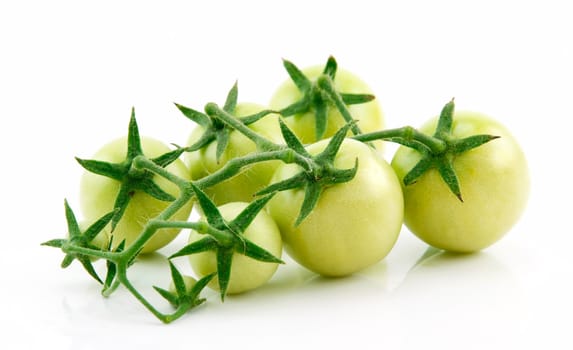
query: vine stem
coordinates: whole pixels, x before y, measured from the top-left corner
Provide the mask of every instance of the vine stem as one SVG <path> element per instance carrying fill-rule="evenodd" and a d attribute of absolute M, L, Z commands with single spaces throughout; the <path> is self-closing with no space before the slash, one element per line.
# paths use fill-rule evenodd
<path fill-rule="evenodd" d="M 103 259 L 108 260 L 115 263 L 119 262 L 120 258 L 120 253 L 116 252 L 106 251 L 79 246 L 71 244 L 67 245 L 62 246 L 62 250 L 67 253 L 73 253 L 95 257 Z"/>
<path fill-rule="evenodd" d="M 424 147 L 433 154 L 441 154 L 447 149 L 447 145 L 445 141 L 429 135 L 425 134 L 410 126 L 407 126 L 399 128 L 382 130 L 373 132 L 356 135 L 352 136 L 353 139 L 364 142 L 368 142 L 378 140 L 383 140 L 400 143 L 410 144 L 413 142 Z"/>
<path fill-rule="evenodd" d="M 155 218 L 148 221 L 140 234 L 131 245 L 122 251 L 110 252 L 72 245 L 65 247 L 64 251 L 103 258 L 117 265 L 117 275 L 112 285 L 104 291 L 104 296 L 110 296 L 119 285 L 123 285 L 143 306 L 164 323 L 168 323 L 176 319 L 189 310 L 193 305 L 184 304 L 180 305 L 173 314 L 163 314 L 148 300 L 144 297 L 130 281 L 127 272 L 130 264 L 135 258 L 149 239 L 161 228 L 168 227 L 193 229 L 201 233 L 207 233 L 223 244 L 233 244 L 235 237 L 230 237 L 228 232 L 216 230 L 202 222 L 168 221 L 176 212 L 192 199 L 195 194 L 192 187 L 192 181 L 179 177 L 142 155 L 134 158 L 132 162 L 130 171 L 138 172 L 149 171 L 175 184 L 180 190 L 179 196 Z M 317 168 L 316 162 L 310 157 L 305 156 L 286 146 L 273 143 L 249 128 L 243 123 L 214 104 L 209 104 L 206 110 L 216 114 L 219 119 L 253 141 L 257 146 L 258 152 L 230 160 L 222 168 L 208 176 L 193 182 L 198 188 L 207 188 L 238 174 L 244 167 L 258 162 L 279 160 L 285 163 L 296 163 L 304 169 L 310 171 Z"/>
<path fill-rule="evenodd" d="M 119 284 L 124 285 L 129 292 L 148 310 L 163 323 L 169 323 L 177 319 L 183 315 L 193 307 L 193 304 L 186 303 L 180 304 L 173 313 L 169 314 L 162 313 L 145 298 L 130 281 L 127 275 L 128 263 L 119 263 L 117 273 L 117 278 L 110 289 L 116 289 Z"/>
<path fill-rule="evenodd" d="M 132 167 L 139 169 L 147 169 L 163 177 L 172 182 L 180 188 L 180 196 L 174 201 L 164 210 L 158 215 L 156 219 L 163 220 L 167 220 L 171 217 L 188 202 L 190 201 L 194 194 L 188 181 L 177 176 L 150 160 L 144 156 L 137 156 L 132 163 Z M 119 253 L 120 256 L 125 257 L 128 261 L 137 255 L 146 242 L 152 237 L 156 230 L 153 226 L 151 221 L 147 223 L 142 232 L 128 248 Z"/>
<path fill-rule="evenodd" d="M 180 177 L 170 172 L 166 169 L 156 164 L 156 163 L 144 156 L 139 156 L 134 159 L 132 163 L 132 167 L 142 170 L 148 170 L 153 172 L 170 181 L 180 188 L 182 193 L 188 189 L 192 191 L 187 180 Z"/>
<path fill-rule="evenodd" d="M 227 246 L 232 246 L 235 241 L 235 239 L 232 234 L 226 231 L 218 230 L 203 222 L 174 221 L 168 221 L 164 220 L 152 219 L 150 226 L 156 230 L 162 228 L 172 228 L 187 229 L 191 229 L 201 234 L 208 234 L 220 243 Z"/>
<path fill-rule="evenodd" d="M 111 286 L 102 291 L 102 295 L 105 297 L 109 297 L 119 286 L 121 283 L 122 282 L 118 279 L 114 279 L 114 280 Z"/>
<path fill-rule="evenodd" d="M 442 140 L 438 138 L 430 136 L 420 132 L 414 128 L 409 126 L 393 129 L 384 130 L 368 133 L 362 133 L 356 124 L 353 124 L 351 128 L 354 135 L 352 138 L 364 142 L 368 142 L 378 140 L 385 140 L 400 143 L 419 148 L 420 144 L 425 147 L 433 154 L 440 154 L 446 150 L 447 144 Z M 317 80 L 317 84 L 320 89 L 329 96 L 339 111 L 346 122 L 351 122 L 353 119 L 348 109 L 341 96 L 335 89 L 333 81 L 327 74 L 323 74 Z"/>
<path fill-rule="evenodd" d="M 108 296 L 117 288 L 118 284 L 122 284 L 147 308 L 156 316 L 165 322 L 165 316 L 152 306 L 137 290 L 130 282 L 127 276 L 127 269 L 129 262 L 133 260 L 145 244 L 155 233 L 159 228 L 168 227 L 190 228 L 199 232 L 208 233 L 223 244 L 233 242 L 233 237 L 228 237 L 226 232 L 209 230 L 208 226 L 200 223 L 177 221 L 168 221 L 172 216 L 194 196 L 190 181 L 175 175 L 144 156 L 139 156 L 133 159 L 132 166 L 135 171 L 148 170 L 164 178 L 178 186 L 180 190 L 180 196 L 154 219 L 150 220 L 135 241 L 125 250 L 118 252 L 110 252 L 72 245 L 65 247 L 64 251 L 102 258 L 117 264 L 118 268 L 118 279 L 114 283 L 113 287 L 105 291 Z M 214 104 L 210 104 L 205 109 L 217 115 L 219 119 L 243 134 L 254 142 L 261 151 L 230 160 L 222 168 L 208 176 L 193 182 L 198 187 L 204 189 L 228 179 L 237 174 L 246 166 L 256 163 L 266 161 L 279 160 L 285 163 L 296 163 L 304 169 L 310 171 L 317 168 L 314 160 L 298 153 L 284 145 L 275 144 L 249 128 L 240 121 Z M 447 145 L 444 141 L 422 133 L 410 126 L 395 129 L 391 129 L 356 135 L 351 138 L 364 142 L 379 140 L 385 140 L 403 143 L 413 142 L 423 146 L 429 151 L 439 153 L 446 149 Z"/>
<path fill-rule="evenodd" d="M 283 146 L 275 144 L 253 130 L 238 119 L 218 106 L 216 103 L 207 103 L 205 107 L 205 111 L 208 115 L 217 117 L 216 119 L 220 120 L 231 127 L 231 128 L 240 132 L 254 142 L 259 150 L 266 151 L 275 151 L 283 148 Z"/>
<path fill-rule="evenodd" d="M 333 82 L 329 75 L 323 74 L 317 78 L 317 84 L 320 89 L 331 99 L 342 116 L 346 122 L 346 123 L 350 123 L 354 120 L 351 114 L 343 100 L 340 94 L 336 90 Z M 353 134 L 357 135 L 361 134 L 361 130 L 359 128 L 355 123 L 351 125 L 351 130 Z"/>
<path fill-rule="evenodd" d="M 176 310 L 174 313 L 167 315 L 163 315 L 163 317 L 161 320 L 165 323 L 169 323 L 179 318 L 189 311 L 189 310 L 192 306 L 192 305 L 185 303 L 186 304 L 181 304 Z"/>
<path fill-rule="evenodd" d="M 221 167 L 218 171 L 198 180 L 194 182 L 196 186 L 202 189 L 207 188 L 227 179 L 237 174 L 246 166 L 256 163 L 266 161 L 279 160 L 285 163 L 296 163 L 302 166 L 306 170 L 310 170 L 312 166 L 312 160 L 302 156 L 288 148 L 283 148 L 278 150 L 265 152 L 254 153 L 242 157 L 230 159 L 223 167 Z"/>
<path fill-rule="evenodd" d="M 294 151 L 286 146 L 273 143 L 255 131 L 251 129 L 234 116 L 222 109 L 214 103 L 208 103 L 204 109 L 208 114 L 213 115 L 220 120 L 253 141 L 256 145 L 260 152 L 254 154 L 252 159 L 248 155 L 237 163 L 246 162 L 253 163 L 266 160 L 280 160 L 286 163 L 296 163 L 307 171 L 312 171 L 320 166 L 311 157 L 307 157 Z M 211 185 L 212 180 L 204 180 Z M 233 164 L 232 167 L 241 165 L 239 164 Z M 221 172 L 224 172 L 225 167 L 223 167 Z M 232 163 L 233 159 L 226 164 Z M 245 163 L 242 167 L 249 164 Z"/>
<path fill-rule="evenodd" d="M 199 223 L 167 221 L 194 196 L 190 181 L 177 176 L 143 156 L 137 156 L 131 166 L 139 170 L 145 169 L 151 171 L 180 187 L 180 196 L 154 219 L 150 220 L 136 239 L 128 248 L 120 252 L 108 252 L 82 247 L 70 246 L 68 251 L 102 258 L 113 262 L 119 265 L 133 259 L 145 244 L 155 233 L 160 227 L 173 227 L 190 228 L 210 234 L 223 244 L 232 242 L 233 238 L 228 236 L 223 232 L 205 232 L 206 228 Z M 243 167 L 259 162 L 274 160 L 280 160 L 286 163 L 296 162 L 306 169 L 310 169 L 312 160 L 299 154 L 288 148 L 277 145 L 278 150 L 256 153 L 233 159 L 227 163 L 218 171 L 202 179 L 195 181 L 195 185 L 200 188 L 207 188 L 227 179 L 239 173 Z"/>
<path fill-rule="evenodd" d="M 200 231 L 205 229 L 199 226 L 193 227 L 197 223 L 189 223 L 183 222 L 175 223 L 168 221 L 172 216 L 194 196 L 190 181 L 177 176 L 143 156 L 138 156 L 133 161 L 132 166 L 138 169 L 146 169 L 172 182 L 180 188 L 180 193 L 179 197 L 154 219 L 148 222 L 142 232 L 130 246 L 125 250 L 111 256 L 112 260 L 117 263 L 120 260 L 129 260 L 133 259 L 149 239 L 154 235 L 155 231 L 161 227 L 179 225 L 183 228 L 193 228 Z M 286 163 L 297 163 L 306 169 L 311 169 L 314 161 L 297 153 L 291 149 L 266 141 L 276 149 L 272 151 L 260 152 L 237 158 L 232 159 L 216 172 L 193 183 L 201 189 L 212 186 L 233 176 L 239 173 L 243 167 L 252 164 L 265 161 L 276 160 L 280 160 Z M 220 232 L 207 232 L 222 242 L 229 242 L 231 237 L 226 237 Z M 97 256 L 103 257 L 97 250 L 92 252 L 98 252 Z M 264 139 L 263 137 L 253 132 L 256 136 Z M 91 250 L 86 252 L 93 255 Z"/>
<path fill-rule="evenodd" d="M 133 285 L 129 279 L 127 275 L 127 270 L 128 266 L 126 263 L 118 264 L 117 278 L 138 301 L 143 305 L 154 315 L 163 322 L 167 323 L 166 315 L 162 313 L 153 306 Z"/>

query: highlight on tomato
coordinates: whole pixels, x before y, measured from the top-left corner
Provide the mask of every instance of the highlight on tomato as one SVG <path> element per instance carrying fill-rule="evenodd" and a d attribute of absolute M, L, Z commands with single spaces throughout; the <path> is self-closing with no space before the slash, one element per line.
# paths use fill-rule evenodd
<path fill-rule="evenodd" d="M 112 249 L 116 248 L 124 241 L 125 248 L 131 245 L 142 232 L 147 222 L 162 213 L 180 193 L 179 188 L 173 183 L 148 171 L 140 173 L 131 169 L 131 163 L 135 157 L 141 155 L 153 159 L 171 173 L 183 179 L 190 179 L 189 170 L 178 157 L 183 151 L 171 149 L 161 141 L 150 137 L 140 137 L 133 110 L 128 136 L 113 140 L 101 147 L 90 160 L 76 159 L 86 170 L 82 175 L 80 183 L 80 206 L 86 220 L 93 220 L 102 216 L 109 212 L 117 212 L 107 230 L 112 241 Z M 142 248 L 141 253 L 149 253 L 164 247 L 176 237 L 180 230 L 175 228 L 159 229 Z M 171 219 L 176 220 L 187 220 L 192 209 L 192 202 L 190 201 L 178 209 Z"/>
<path fill-rule="evenodd" d="M 461 252 L 472 252 L 484 249 L 501 239 L 516 223 L 525 209 L 529 193 L 530 179 L 526 158 L 518 142 L 506 127 L 492 118 L 480 113 L 466 111 L 454 112 L 451 128 L 447 138 L 458 140 L 478 135 L 493 135 L 494 139 L 480 146 L 459 154 L 449 155 L 459 186 L 460 193 L 456 196 L 446 184 L 438 168 L 429 169 L 412 184 L 403 185 L 404 178 L 423 159 L 419 151 L 406 147 L 400 147 L 395 154 L 391 163 L 403 186 L 405 208 L 404 215 L 405 224 L 411 232 L 432 246 L 450 251 Z M 420 131 L 430 135 L 435 131 L 440 119 L 434 118 L 421 127 Z"/>
<path fill-rule="evenodd" d="M 228 257 L 230 266 L 229 280 L 225 282 L 224 294 L 240 294 L 258 288 L 270 280 L 279 266 L 278 262 L 261 261 L 236 251 L 230 253 Z M 280 233 L 276 224 L 266 211 L 261 210 L 240 236 L 258 246 L 276 258 L 280 259 L 283 247 Z M 198 276 L 203 277 L 215 273 L 221 268 L 222 256 L 215 251 L 205 251 L 189 255 L 188 259 L 193 270 Z M 220 213 L 224 219 L 230 222 L 241 214 L 249 204 L 242 202 L 231 202 L 217 207 Z M 192 230 L 189 237 L 189 244 L 196 243 L 205 238 L 205 235 Z M 213 289 L 221 292 L 220 278 L 215 278 L 207 285 Z"/>
<path fill-rule="evenodd" d="M 293 259 L 303 266 L 319 274 L 326 276 L 342 276 L 351 274 L 366 268 L 380 261 L 390 252 L 398 237 L 403 221 L 403 200 L 401 187 L 395 174 L 389 164 L 371 147 L 361 142 L 346 138 L 342 143 L 333 163 L 334 167 L 342 169 L 351 169 L 357 165 L 356 172 L 352 180 L 326 187 L 322 190 L 315 206 L 302 222 L 296 223 L 305 198 L 305 189 L 297 188 L 278 192 L 269 202 L 268 211 L 277 223 L 281 233 L 286 251 Z M 271 182 L 278 182 L 291 178 L 301 172 L 300 166 L 290 164 L 280 165 Z M 323 140 L 306 147 L 309 154 L 319 154 L 327 147 L 329 140 Z"/>
<path fill-rule="evenodd" d="M 219 152 L 219 141 L 215 139 L 196 151 L 185 153 L 185 161 L 190 170 L 191 177 L 194 181 L 201 179 L 221 169 L 229 160 L 257 152 L 257 148 L 254 142 L 236 130 L 229 130 L 225 148 Z M 257 163 L 245 168 L 237 175 L 204 190 L 217 205 L 233 202 L 247 202 L 252 200 L 254 194 L 267 185 L 280 161 L 269 161 Z M 276 114 L 269 114 L 248 126 L 252 129 L 273 142 L 282 143 Z M 262 105 L 244 102 L 236 105 L 232 114 L 237 117 L 245 117 L 259 113 L 265 110 Z M 191 146 L 197 143 L 205 133 L 205 128 L 198 124 L 189 137 L 187 145 Z"/>
<path fill-rule="evenodd" d="M 288 60 L 283 61 L 290 78 L 282 83 L 275 91 L 269 103 L 269 107 L 274 110 L 279 110 L 284 117 L 286 124 L 304 144 L 310 144 L 320 140 L 332 137 L 339 129 L 352 120 L 357 121 L 351 133 L 368 132 L 383 129 L 384 125 L 384 117 L 379 103 L 374 97 L 372 90 L 368 84 L 353 72 L 338 67 L 337 62 L 330 56 L 325 66 L 311 66 L 301 69 Z"/>

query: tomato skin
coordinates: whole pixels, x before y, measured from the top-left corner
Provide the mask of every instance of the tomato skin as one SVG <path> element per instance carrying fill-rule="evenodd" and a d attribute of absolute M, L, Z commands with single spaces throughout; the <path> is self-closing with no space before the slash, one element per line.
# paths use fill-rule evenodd
<path fill-rule="evenodd" d="M 214 186 L 204 189 L 216 205 L 220 205 L 231 202 L 249 202 L 253 200 L 253 195 L 267 185 L 280 161 L 269 161 L 255 164 L 245 167 L 242 172 L 235 176 Z M 213 142 L 198 151 L 187 153 L 185 160 L 191 172 L 192 179 L 197 180 L 217 171 L 233 158 L 244 156 L 257 151 L 255 143 L 236 130 L 230 132 L 229 144 L 218 162 L 216 156 L 217 143 Z M 271 114 L 248 126 L 253 130 L 259 133 L 271 141 L 279 144 L 283 143 L 277 115 Z M 233 114 L 238 117 L 251 115 L 266 109 L 258 104 L 250 103 L 238 103 Z M 191 145 L 197 141 L 203 133 L 203 128 L 198 124 L 191 134 L 187 144 Z"/>
<path fill-rule="evenodd" d="M 278 267 L 277 263 L 262 262 L 235 252 L 233 256 L 231 268 L 231 275 L 227 290 L 227 294 L 239 294 L 259 287 L 266 283 L 274 274 Z M 282 242 L 280 233 L 277 226 L 268 213 L 263 210 L 259 212 L 255 219 L 244 232 L 243 236 L 280 259 L 282 252 Z M 193 270 L 201 278 L 216 272 L 217 268 L 216 256 L 215 252 L 210 251 L 189 255 L 189 260 Z M 249 205 L 244 202 L 231 202 L 218 207 L 221 214 L 225 220 L 232 220 Z M 189 244 L 201 239 L 205 236 L 192 230 L 189 239 Z M 208 285 L 212 289 L 219 290 L 218 279 L 214 278 Z"/>
<path fill-rule="evenodd" d="M 525 208 L 529 192 L 529 174 L 526 158 L 518 143 L 508 130 L 498 122 L 482 114 L 462 111 L 455 112 L 452 133 L 454 138 L 462 138 L 477 134 L 488 134 L 501 137 L 457 156 L 454 160 L 454 168 L 460 183 L 463 203 L 454 196 L 434 168 L 420 177 L 416 183 L 403 188 L 405 203 L 405 225 L 416 235 L 428 244 L 441 249 L 458 252 L 471 252 L 483 249 L 498 241 L 518 220 Z M 418 152 L 401 146 L 393 156 L 392 165 L 401 181 L 420 158 Z M 437 124 L 437 117 L 424 125 L 420 130 L 425 133 L 432 134 Z"/>
<path fill-rule="evenodd" d="M 395 244 L 403 222 L 403 199 L 400 184 L 390 165 L 367 145 L 351 139 L 345 139 L 334 162 L 335 167 L 344 169 L 353 168 L 357 157 L 359 162 L 357 173 L 351 181 L 325 188 L 316 206 L 310 215 L 298 226 L 294 227 L 304 196 L 304 189 L 298 189 L 283 191 L 275 194 L 268 205 L 268 210 L 279 226 L 286 252 L 296 261 L 308 269 L 325 276 L 342 276 L 351 274 L 374 264 L 384 258 Z M 291 164 L 285 164 L 277 169 L 273 182 L 289 178 L 299 172 L 301 168 Z M 311 154 L 316 154 L 325 148 L 329 140 L 324 140 L 306 147 Z"/>
<path fill-rule="evenodd" d="M 382 130 L 384 126 L 384 119 L 382 111 L 376 98 L 368 103 L 349 105 L 348 109 L 354 120 L 358 121 L 357 125 L 363 133 L 373 131 Z M 300 139 L 305 144 L 311 144 L 317 141 L 315 134 L 315 115 L 313 110 L 303 113 L 297 114 L 285 118 L 286 123 Z M 373 94 L 371 88 L 362 80 L 354 74 L 346 70 L 338 68 L 334 81 L 335 88 L 340 92 L 346 93 L 365 94 Z M 288 106 L 297 101 L 303 96 L 292 80 L 289 79 L 281 84 L 274 93 L 269 104 L 271 109 L 279 110 Z M 332 137 L 346 122 L 340 113 L 333 105 L 328 108 L 327 127 L 323 139 Z M 315 81 L 323 72 L 323 66 L 313 66 L 301 70 L 311 81 Z"/>
<path fill-rule="evenodd" d="M 159 215 L 171 203 L 158 200 L 145 193 L 138 191 L 132 197 L 125 212 L 112 233 L 113 239 L 113 248 L 117 247 L 122 240 L 126 239 L 126 247 L 130 245 L 141 233 L 148 220 Z M 112 211 L 121 183 L 113 179 L 86 171 L 81 176 L 80 187 L 80 204 L 82 212 L 87 219 L 94 220 Z M 92 159 L 118 163 L 125 159 L 127 150 L 127 138 L 123 137 L 110 142 L 97 151 Z M 180 229 L 160 229 L 154 235 L 143 247 L 141 253 L 150 253 L 166 245 L 176 237 Z M 147 137 L 141 137 L 141 142 L 144 154 L 149 158 L 154 158 L 171 150 L 161 141 Z M 165 168 L 183 179 L 190 179 L 189 170 L 179 158 Z M 164 190 L 175 197 L 179 196 L 179 189 L 172 183 L 159 176 L 155 176 L 154 181 Z M 179 210 L 171 219 L 176 220 L 185 220 L 189 217 L 192 207 L 191 201 Z M 107 230 L 111 232 L 111 227 Z"/>

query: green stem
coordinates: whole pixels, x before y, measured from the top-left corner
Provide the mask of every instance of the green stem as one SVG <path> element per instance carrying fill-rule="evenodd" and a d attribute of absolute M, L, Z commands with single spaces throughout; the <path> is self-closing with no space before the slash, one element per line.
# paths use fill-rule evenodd
<path fill-rule="evenodd" d="M 187 180 L 177 176 L 166 169 L 158 165 L 146 157 L 142 155 L 134 158 L 132 162 L 132 168 L 139 170 L 148 170 L 164 178 L 178 186 L 183 193 L 188 186 L 188 182 Z"/>
<path fill-rule="evenodd" d="M 214 185 L 232 177 L 240 172 L 242 168 L 248 165 L 264 161 L 276 160 L 280 160 L 286 163 L 296 163 L 308 171 L 311 171 L 317 167 L 314 160 L 310 157 L 306 157 L 284 146 L 274 144 L 250 129 L 230 115 L 224 116 L 239 128 L 240 133 L 247 130 L 247 136 L 255 139 L 259 138 L 267 143 L 266 147 L 272 150 L 250 154 L 243 157 L 235 158 L 226 163 L 223 167 L 216 172 L 193 183 L 200 188 L 206 188 Z M 139 169 L 146 169 L 172 182 L 180 188 L 180 196 L 173 202 L 153 220 L 149 221 L 142 232 L 130 246 L 120 253 L 116 253 L 120 261 L 131 261 L 138 253 L 144 245 L 156 232 L 158 223 L 166 221 L 171 217 L 192 198 L 194 194 L 189 181 L 181 178 L 177 176 L 143 156 L 137 156 L 132 163 L 132 167 Z M 224 242 L 228 241 L 228 237 L 219 237 Z"/>
<path fill-rule="evenodd" d="M 336 90 L 333 83 L 331 78 L 327 74 L 323 74 L 317 78 L 317 84 L 320 89 L 328 95 L 344 119 L 348 124 L 354 120 L 342 98 L 340 94 Z M 354 123 L 351 127 L 351 130 L 354 135 L 358 135 L 362 133 L 358 126 Z"/>
<path fill-rule="evenodd" d="M 119 264 L 118 267 L 118 273 L 117 280 L 111 288 L 115 289 L 120 284 L 124 285 L 129 292 L 149 311 L 157 318 L 164 323 L 169 323 L 179 318 L 196 305 L 185 303 L 178 306 L 174 313 L 169 314 L 165 314 L 161 312 L 155 307 L 138 291 L 136 287 L 132 284 L 127 275 L 128 264 Z"/>
<path fill-rule="evenodd" d="M 272 151 L 281 149 L 283 146 L 275 144 L 253 130 L 246 125 L 238 119 L 218 106 L 217 104 L 213 103 L 208 103 L 205 107 L 206 113 L 210 115 L 215 117 L 235 130 L 237 130 L 250 139 L 256 144 L 257 148 L 263 151 Z"/>
<path fill-rule="evenodd" d="M 156 230 L 162 228 L 168 228 L 191 229 L 201 234 L 208 234 L 210 235 L 223 245 L 232 246 L 235 241 L 235 237 L 229 232 L 216 229 L 204 222 L 170 221 L 153 219 L 149 224 L 152 228 Z"/>
<path fill-rule="evenodd" d="M 193 308 L 193 305 L 186 303 L 179 305 L 179 306 L 174 313 L 168 315 L 164 315 L 164 319 L 160 319 L 165 323 L 171 323 L 171 322 L 176 320 L 185 314 L 192 308 Z"/>
<path fill-rule="evenodd" d="M 123 284 L 135 298 L 153 314 L 164 323 L 168 323 L 184 314 L 191 307 L 182 305 L 172 315 L 166 315 L 160 312 L 132 285 L 127 276 L 127 269 L 129 264 L 145 244 L 155 233 L 159 228 L 168 227 L 193 229 L 201 233 L 207 233 L 223 244 L 233 244 L 236 237 L 229 237 L 228 232 L 216 230 L 201 222 L 169 221 L 170 218 L 194 196 L 190 182 L 173 174 L 143 156 L 137 156 L 132 163 L 132 167 L 136 170 L 149 170 L 175 184 L 180 188 L 180 196 L 155 218 L 148 222 L 141 233 L 128 248 L 120 252 L 105 252 L 79 247 L 69 247 L 80 253 L 101 257 L 116 263 L 118 271 L 117 281 L 105 292 L 109 295 L 119 284 Z M 293 150 L 281 145 L 276 145 L 250 129 L 230 115 L 221 110 L 222 120 L 252 139 L 263 151 L 230 160 L 221 169 L 205 178 L 196 181 L 195 185 L 201 188 L 212 186 L 233 176 L 240 172 L 245 166 L 264 161 L 278 160 L 288 163 L 296 163 L 306 169 L 314 169 L 314 160 L 297 153 Z"/>
<path fill-rule="evenodd" d="M 247 126 L 234 116 L 220 108 L 214 103 L 208 103 L 205 108 L 206 113 L 217 117 L 223 122 L 244 135 L 255 143 L 261 152 L 246 156 L 243 158 L 238 158 L 237 164 L 232 164 L 228 167 L 233 168 L 237 167 L 235 174 L 244 166 L 253 163 L 269 160 L 280 160 L 286 163 L 296 163 L 307 171 L 312 171 L 320 166 L 310 157 L 307 157 L 292 150 L 284 145 L 279 145 L 272 142 Z M 205 180 L 209 185 L 202 184 L 204 187 L 197 183 L 200 188 L 211 186 L 230 177 L 226 177 L 225 171 L 226 166 L 236 159 L 232 159 L 221 170 L 222 174 L 213 173 L 213 179 Z M 224 179 L 218 177 L 223 175 Z"/>
<path fill-rule="evenodd" d="M 92 257 L 95 257 L 111 261 L 117 263 L 120 259 L 120 254 L 116 252 L 104 251 L 75 245 L 71 244 L 67 245 L 67 244 L 61 248 L 66 253 L 73 253 L 80 254 Z"/>
<path fill-rule="evenodd" d="M 102 295 L 105 297 L 109 297 L 119 286 L 121 284 L 118 278 L 113 281 L 113 284 L 109 287 L 102 291 Z"/>
<path fill-rule="evenodd" d="M 143 156 L 139 156 L 133 160 L 132 166 L 138 169 L 146 169 L 155 173 L 176 184 L 181 190 L 180 196 L 173 202 L 153 220 L 149 221 L 142 232 L 130 246 L 119 254 L 122 260 L 130 261 L 139 252 L 144 245 L 156 232 L 158 223 L 166 221 L 171 217 L 192 198 L 194 194 L 190 186 L 190 182 L 177 176 Z M 281 151 L 262 152 L 249 155 L 229 161 L 223 168 L 209 176 L 195 182 L 196 186 L 200 188 L 210 187 L 235 175 L 245 166 L 253 163 L 270 160 L 281 160 L 293 162 L 297 158 L 297 154 L 291 150 L 287 149 L 281 147 Z M 224 242 L 228 240 L 225 238 L 221 237 Z"/>
<path fill-rule="evenodd" d="M 138 156 L 133 161 L 132 166 L 138 169 L 147 169 L 172 182 L 180 188 L 180 196 L 174 201 L 155 218 L 158 220 L 167 220 L 171 217 L 181 208 L 190 201 L 194 194 L 188 181 L 177 176 L 143 156 Z M 154 228 L 151 221 L 147 223 L 142 232 L 128 248 L 120 253 L 120 255 L 129 261 L 137 254 L 149 239 L 154 235 L 157 228 Z"/>
<path fill-rule="evenodd" d="M 159 311 L 141 294 L 139 292 L 132 284 L 127 276 L 127 264 L 118 265 L 118 279 L 136 299 L 150 311 L 154 315 L 163 322 L 167 324 L 167 319 L 165 315 Z"/>
<path fill-rule="evenodd" d="M 243 167 L 256 163 L 266 161 L 279 160 L 285 163 L 296 163 L 306 170 L 311 170 L 313 166 L 314 161 L 295 152 L 291 149 L 286 148 L 282 148 L 278 150 L 250 154 L 242 157 L 230 159 L 222 168 L 208 176 L 195 181 L 194 184 L 201 189 L 205 189 L 232 177 L 240 172 Z"/>
<path fill-rule="evenodd" d="M 352 138 L 359 141 L 366 142 L 377 140 L 383 140 L 401 143 L 404 141 L 409 142 L 416 142 L 424 146 L 433 154 L 441 154 L 446 150 L 447 146 L 446 142 L 435 137 L 423 133 L 409 126 L 399 128 L 377 131 L 353 136 Z"/>

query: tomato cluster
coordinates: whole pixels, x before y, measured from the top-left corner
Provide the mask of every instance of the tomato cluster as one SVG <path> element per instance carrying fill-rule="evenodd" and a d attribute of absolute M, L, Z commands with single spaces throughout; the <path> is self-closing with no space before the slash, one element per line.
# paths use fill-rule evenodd
<path fill-rule="evenodd" d="M 80 225 L 66 202 L 69 237 L 45 242 L 66 252 L 65 267 L 76 258 L 95 279 L 104 285 L 104 294 L 109 294 L 121 283 L 163 322 L 170 322 L 204 300 L 197 298 L 203 287 L 209 286 L 224 295 L 244 292 L 261 286 L 271 279 L 280 263 L 283 249 L 300 265 L 323 276 L 344 276 L 360 271 L 384 259 L 392 249 L 404 224 L 414 234 L 431 246 L 454 252 L 474 252 L 490 246 L 510 230 L 525 208 L 529 185 L 527 162 L 515 138 L 499 122 L 479 113 L 455 111 L 453 100 L 446 104 L 440 115 L 417 130 L 410 127 L 385 130 L 381 109 L 367 84 L 352 73 L 338 68 L 332 56 L 323 68 L 316 66 L 301 70 L 288 60 L 283 62 L 290 78 L 277 89 L 268 106 L 238 101 L 237 84 L 231 89 L 223 106 L 208 103 L 203 112 L 177 104 L 177 108 L 192 121 L 190 136 L 185 146 L 173 148 L 155 139 L 140 136 L 133 111 L 127 137 L 113 141 L 101 148 L 91 160 L 77 159 L 86 170 L 81 182 L 81 207 L 84 218 Z M 156 310 L 130 282 L 126 271 L 138 255 L 155 251 L 170 243 L 183 228 L 192 230 L 187 243 L 168 259 L 187 257 L 197 278 L 182 275 L 170 261 L 173 282 L 169 290 L 155 287 L 177 310 L 167 316 Z M 389 164 L 380 150 L 383 140 L 402 144 Z M 107 272 L 105 278 L 100 278 L 92 264 L 95 258 L 106 260 Z M 201 215 L 198 221 L 188 221 L 193 208 Z"/>

